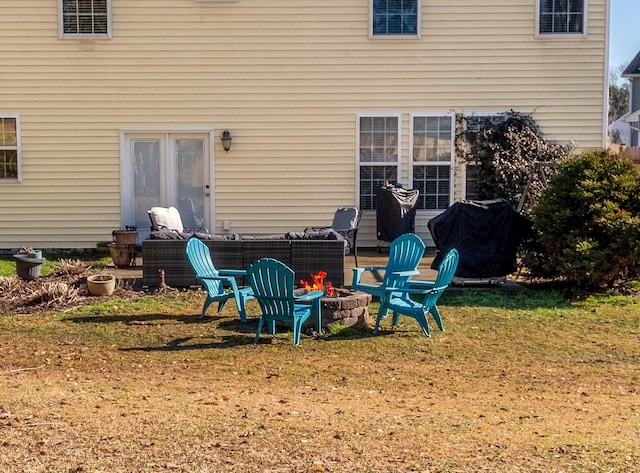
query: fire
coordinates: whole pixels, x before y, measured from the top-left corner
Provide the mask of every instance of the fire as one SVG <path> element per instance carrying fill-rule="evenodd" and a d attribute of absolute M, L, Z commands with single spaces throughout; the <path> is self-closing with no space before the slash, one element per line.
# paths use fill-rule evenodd
<path fill-rule="evenodd" d="M 329 281 L 325 284 L 324 280 L 328 274 L 321 270 L 316 274 L 311 274 L 312 284 L 304 280 L 300 280 L 301 285 L 305 288 L 307 292 L 319 290 L 323 290 L 328 297 L 335 297 L 335 290 L 333 287 L 331 282 Z"/>

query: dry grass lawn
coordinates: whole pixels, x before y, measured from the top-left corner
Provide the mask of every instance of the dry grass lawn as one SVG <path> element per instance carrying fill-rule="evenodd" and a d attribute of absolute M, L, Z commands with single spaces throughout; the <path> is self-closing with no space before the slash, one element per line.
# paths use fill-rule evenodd
<path fill-rule="evenodd" d="M 640 472 L 640 303 L 630 297 L 569 303 L 560 296 L 544 292 L 478 292 L 446 293 L 441 305 L 446 330 L 426 339 L 414 321 L 404 319 L 395 331 L 386 320 L 379 336 L 371 336 L 369 327 L 339 331 L 319 339 L 304 335 L 300 347 L 292 347 L 291 334 L 263 335 L 258 346 L 252 345 L 256 319 L 242 325 L 237 319 L 233 303 L 203 320 L 198 317 L 204 293 L 195 291 L 143 297 L 134 301 L 114 298 L 95 306 L 24 315 L 0 315 L 0 472 L 546 472 Z M 249 310 L 259 313 L 252 300 Z"/>

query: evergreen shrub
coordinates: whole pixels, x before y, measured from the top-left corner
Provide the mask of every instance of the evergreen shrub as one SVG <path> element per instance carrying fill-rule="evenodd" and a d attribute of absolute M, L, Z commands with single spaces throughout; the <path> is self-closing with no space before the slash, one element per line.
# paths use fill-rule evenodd
<path fill-rule="evenodd" d="M 611 287 L 638 277 L 640 257 L 640 175 L 626 156 L 611 153 L 605 150 L 593 150 L 565 159 L 558 164 L 546 188 L 540 194 L 532 216 L 536 242 L 523 253 L 524 264 L 534 276 L 559 277 L 582 288 Z"/>

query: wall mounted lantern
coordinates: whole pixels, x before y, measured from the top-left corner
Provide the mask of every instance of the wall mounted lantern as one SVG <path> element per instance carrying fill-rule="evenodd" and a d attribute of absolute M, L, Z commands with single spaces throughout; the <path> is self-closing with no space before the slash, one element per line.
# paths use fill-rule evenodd
<path fill-rule="evenodd" d="M 231 146 L 232 138 L 231 134 L 229 130 L 225 130 L 222 132 L 221 141 L 222 145 L 225 152 L 228 152 Z"/>

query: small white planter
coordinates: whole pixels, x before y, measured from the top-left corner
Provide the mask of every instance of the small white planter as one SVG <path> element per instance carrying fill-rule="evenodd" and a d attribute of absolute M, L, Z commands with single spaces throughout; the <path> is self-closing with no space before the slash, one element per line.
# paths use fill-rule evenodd
<path fill-rule="evenodd" d="M 88 291 L 91 295 L 100 296 L 108 296 L 112 295 L 115 289 L 115 283 L 116 281 L 114 275 L 106 275 L 103 274 L 99 275 L 92 275 L 87 277 L 87 287 Z"/>

